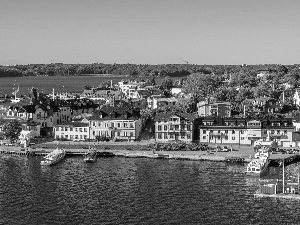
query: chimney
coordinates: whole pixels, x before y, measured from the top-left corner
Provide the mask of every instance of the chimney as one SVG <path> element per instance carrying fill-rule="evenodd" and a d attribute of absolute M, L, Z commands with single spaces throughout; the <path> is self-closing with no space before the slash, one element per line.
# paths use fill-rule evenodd
<path fill-rule="evenodd" d="M 244 119 L 246 116 L 246 105 L 244 103 Z"/>

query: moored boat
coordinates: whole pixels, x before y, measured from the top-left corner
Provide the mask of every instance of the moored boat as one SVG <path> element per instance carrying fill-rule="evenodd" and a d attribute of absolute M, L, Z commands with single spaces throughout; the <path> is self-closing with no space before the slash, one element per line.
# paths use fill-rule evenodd
<path fill-rule="evenodd" d="M 59 148 L 56 149 L 45 156 L 41 162 L 41 165 L 47 165 L 49 166 L 54 164 L 60 161 L 65 157 L 66 153 L 64 149 L 57 149 Z"/>
<path fill-rule="evenodd" d="M 84 157 L 83 161 L 86 162 L 95 162 L 97 159 L 97 151 L 95 150 L 89 150 L 89 152 L 87 152 L 84 156 Z"/>
<path fill-rule="evenodd" d="M 268 160 L 269 154 L 268 150 L 262 149 L 260 149 L 255 155 L 254 159 L 248 164 L 245 173 L 246 171 L 246 175 L 253 176 L 261 176 L 265 175 L 268 171 L 268 164 L 269 164 Z"/>

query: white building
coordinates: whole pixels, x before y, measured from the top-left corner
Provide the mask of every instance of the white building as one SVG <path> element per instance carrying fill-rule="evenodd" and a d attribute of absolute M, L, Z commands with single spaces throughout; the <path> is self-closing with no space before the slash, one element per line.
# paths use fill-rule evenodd
<path fill-rule="evenodd" d="M 58 124 L 54 126 L 55 139 L 60 140 L 58 139 L 69 140 L 78 141 L 82 140 L 86 140 L 90 138 L 90 132 L 89 125 L 88 123 L 76 122 L 66 122 L 64 123 Z"/>

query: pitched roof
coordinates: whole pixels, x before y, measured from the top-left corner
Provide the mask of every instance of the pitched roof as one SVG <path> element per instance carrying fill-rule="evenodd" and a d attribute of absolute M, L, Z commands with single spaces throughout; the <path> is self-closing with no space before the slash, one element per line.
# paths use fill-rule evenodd
<path fill-rule="evenodd" d="M 160 113 L 156 114 L 156 115 L 154 120 L 157 121 L 164 121 L 168 119 L 173 116 L 177 116 L 184 120 L 192 122 L 193 121 L 196 119 L 196 115 L 192 113 Z"/>

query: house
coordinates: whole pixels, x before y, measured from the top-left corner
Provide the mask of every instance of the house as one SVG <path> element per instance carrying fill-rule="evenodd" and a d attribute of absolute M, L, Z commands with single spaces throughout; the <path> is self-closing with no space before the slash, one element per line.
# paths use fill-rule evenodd
<path fill-rule="evenodd" d="M 163 107 L 167 106 L 171 107 L 176 105 L 177 99 L 173 97 L 169 98 L 163 98 L 159 96 L 160 97 L 156 96 L 152 96 L 147 99 L 148 107 L 152 109 L 155 109 L 159 107 Z"/>
<path fill-rule="evenodd" d="M 204 101 L 200 101 L 197 105 L 198 111 L 198 115 L 201 117 L 215 116 L 224 117 L 230 117 L 231 115 L 231 103 L 227 102 L 217 102 L 215 98 L 209 98 Z"/>
<path fill-rule="evenodd" d="M 86 140 L 90 138 L 90 132 L 89 123 L 77 122 L 63 122 L 65 123 L 58 124 L 54 126 L 54 133 L 55 139 L 60 140 L 66 140 L 79 141 Z"/>
<path fill-rule="evenodd" d="M 194 114 L 190 113 L 172 114 L 168 114 L 160 113 L 156 115 L 155 120 L 155 137 L 156 141 L 160 142 L 173 141 L 178 141 L 178 140 L 187 142 L 191 142 L 194 140 L 193 131 L 194 121 L 196 117 Z"/>
<path fill-rule="evenodd" d="M 24 122 L 21 124 L 22 130 L 20 134 L 19 139 L 21 143 L 26 145 L 31 141 L 29 140 L 35 137 L 39 137 L 40 135 L 41 128 L 41 124 L 38 122 L 36 122 L 31 120 L 29 121 Z"/>
<path fill-rule="evenodd" d="M 137 90 L 140 89 L 138 88 L 145 84 L 145 82 L 132 82 L 126 81 L 122 81 L 117 83 L 121 91 L 122 92 L 124 93 L 126 97 L 131 98 L 138 98 L 138 94 Z"/>
<path fill-rule="evenodd" d="M 182 88 L 177 88 L 173 87 L 175 88 L 171 88 L 171 93 L 174 97 L 174 95 L 178 95 L 178 94 L 182 93 Z"/>
<path fill-rule="evenodd" d="M 125 140 L 136 140 L 139 136 L 141 132 L 142 125 L 142 121 L 140 117 L 138 112 L 128 107 L 117 107 L 103 106 L 100 110 L 96 112 L 89 118 L 90 134 L 90 139 L 97 139 L 97 137 L 103 136 L 108 137 L 112 139 Z"/>
<path fill-rule="evenodd" d="M 276 141 L 279 145 L 284 147 L 288 146 L 289 147 L 292 141 L 292 133 L 294 129 L 293 124 L 291 118 L 261 119 L 230 118 L 212 117 L 208 117 L 203 119 L 202 125 L 199 126 L 200 132 L 200 142 L 205 143 L 227 144 L 252 145 L 256 140 L 269 141 Z"/>

